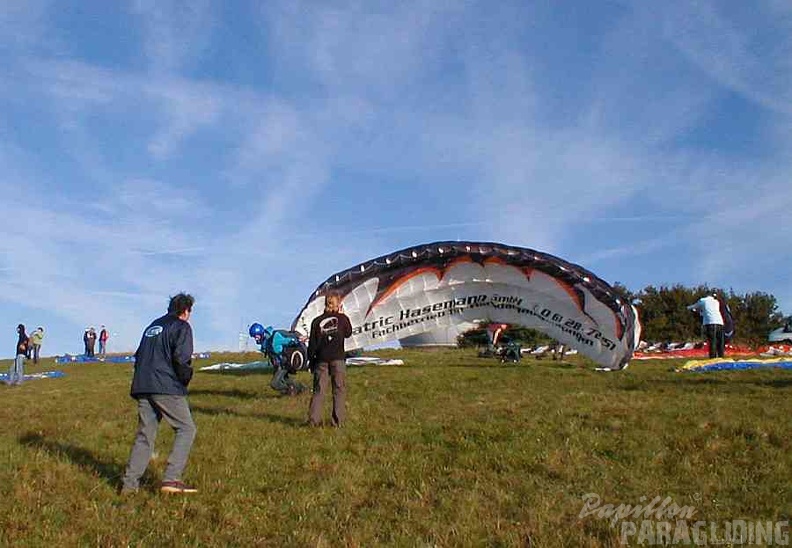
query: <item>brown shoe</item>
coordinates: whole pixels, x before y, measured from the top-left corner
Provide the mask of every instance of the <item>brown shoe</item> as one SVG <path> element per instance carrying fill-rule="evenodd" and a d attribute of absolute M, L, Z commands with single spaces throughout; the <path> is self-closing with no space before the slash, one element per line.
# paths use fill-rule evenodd
<path fill-rule="evenodd" d="M 197 493 L 198 489 L 194 487 L 187 485 L 181 481 L 177 480 L 175 481 L 164 481 L 161 486 L 160 491 L 164 493 L 188 494 Z"/>

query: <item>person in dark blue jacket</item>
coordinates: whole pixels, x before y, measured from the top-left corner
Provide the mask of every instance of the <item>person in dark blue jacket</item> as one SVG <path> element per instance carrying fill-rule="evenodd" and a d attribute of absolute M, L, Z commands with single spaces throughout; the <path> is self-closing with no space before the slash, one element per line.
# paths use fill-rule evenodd
<path fill-rule="evenodd" d="M 138 403 L 138 428 L 121 487 L 121 494 L 137 492 L 141 478 L 151 458 L 160 421 L 164 418 L 176 432 L 160 491 L 168 493 L 194 493 L 198 490 L 182 482 L 182 476 L 196 432 L 187 399 L 187 388 L 192 377 L 193 332 L 189 322 L 194 301 L 192 295 L 181 293 L 170 299 L 167 314 L 155 320 L 145 329 L 135 356 L 134 372 L 130 394 Z"/>

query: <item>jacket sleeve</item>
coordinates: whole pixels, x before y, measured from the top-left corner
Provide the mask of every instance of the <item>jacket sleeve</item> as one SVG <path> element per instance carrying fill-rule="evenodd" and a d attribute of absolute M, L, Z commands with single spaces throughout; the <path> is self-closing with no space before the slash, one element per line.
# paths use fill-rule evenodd
<path fill-rule="evenodd" d="M 193 369 L 191 364 L 193 351 L 193 339 L 191 326 L 186 321 L 180 327 L 173 342 L 172 354 L 173 365 L 176 375 L 179 380 L 185 387 L 189 385 L 193 375 Z"/>
<path fill-rule="evenodd" d="M 349 338 L 352 334 L 352 328 L 351 323 L 347 315 L 341 315 L 341 318 L 343 318 L 343 337 L 345 338 Z"/>
<path fill-rule="evenodd" d="M 312 323 L 309 337 L 309 341 L 307 353 L 307 357 L 309 362 L 313 362 L 317 349 L 319 341 L 318 327 L 318 323 L 316 319 Z"/>

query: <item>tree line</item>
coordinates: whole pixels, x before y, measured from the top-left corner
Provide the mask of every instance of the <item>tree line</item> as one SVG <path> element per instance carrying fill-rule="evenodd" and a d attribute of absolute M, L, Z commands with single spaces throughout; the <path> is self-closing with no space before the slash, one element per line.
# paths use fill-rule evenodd
<path fill-rule="evenodd" d="M 726 301 L 732 313 L 735 326 L 733 343 L 756 347 L 767 343 L 767 337 L 770 331 L 784 324 L 784 314 L 779 310 L 776 298 L 770 294 L 759 292 L 741 294 L 707 286 L 686 287 L 681 285 L 663 286 L 648 286 L 637 292 L 633 292 L 618 282 L 612 287 L 624 300 L 635 304 L 642 327 L 641 339 L 650 342 L 681 342 L 702 340 L 700 315 L 686 308 L 700 298 L 713 292 Z M 515 327 L 505 330 L 506 339 L 518 341 L 525 345 L 549 344 L 553 340 L 539 331 Z M 487 340 L 486 332 L 483 326 L 462 334 L 458 339 L 459 346 L 476 346 L 485 345 Z"/>
<path fill-rule="evenodd" d="M 702 285 L 693 288 L 680 285 L 666 286 L 648 286 L 635 294 L 622 285 L 617 283 L 613 286 L 622 296 L 636 306 L 642 326 L 642 339 L 651 342 L 691 341 L 701 339 L 701 320 L 698 314 L 687 309 L 688 305 L 692 304 L 705 295 L 716 293 L 720 299 L 724 299 L 731 310 L 735 325 L 734 343 L 755 346 L 767 343 L 767 336 L 770 331 L 783 325 L 784 315 L 779 309 L 775 296 L 762 292 L 736 293 L 732 290 L 725 290 Z"/>

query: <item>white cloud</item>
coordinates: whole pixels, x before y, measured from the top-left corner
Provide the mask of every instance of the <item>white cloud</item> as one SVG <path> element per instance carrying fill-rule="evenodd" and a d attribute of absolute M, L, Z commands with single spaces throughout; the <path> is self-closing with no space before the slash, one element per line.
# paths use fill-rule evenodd
<path fill-rule="evenodd" d="M 158 98 L 163 115 L 163 123 L 149 143 L 149 150 L 154 157 L 160 159 L 164 158 L 171 154 L 177 146 L 191 135 L 205 127 L 215 125 L 220 118 L 223 101 L 207 86 L 199 86 L 167 81 L 149 86 L 148 90 L 153 96 Z"/>

